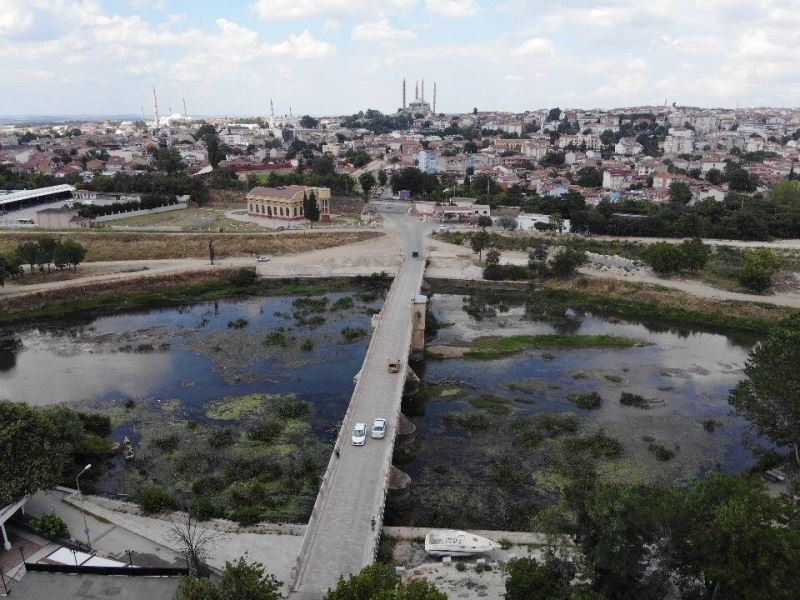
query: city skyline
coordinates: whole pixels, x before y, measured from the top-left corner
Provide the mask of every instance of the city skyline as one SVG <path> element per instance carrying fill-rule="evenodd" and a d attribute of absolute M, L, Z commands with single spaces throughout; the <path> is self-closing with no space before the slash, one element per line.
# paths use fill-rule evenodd
<path fill-rule="evenodd" d="M 672 104 L 703 107 L 796 106 L 800 85 L 795 76 L 800 62 L 800 14 L 788 0 L 714 1 L 698 6 L 684 0 L 659 1 L 611 0 L 602 4 L 575 0 L 556 5 L 540 2 L 469 0 L 390 0 L 379 7 L 363 0 L 262 0 L 232 3 L 223 7 L 183 0 L 65 0 L 61 2 L 2 0 L 3 14 L 0 18 L 0 53 L 9 65 L 0 76 L 0 84 L 17 92 L 0 103 L 0 115 L 140 114 L 142 105 L 150 114 L 152 84 L 159 90 L 163 113 L 181 111 L 185 96 L 190 114 L 208 116 L 269 115 L 269 99 L 274 99 L 276 113 L 327 115 L 350 114 L 370 107 L 393 113 L 401 104 L 401 80 L 438 82 L 438 112 L 457 113 L 473 109 L 517 112 L 547 107 L 594 108 Z"/>

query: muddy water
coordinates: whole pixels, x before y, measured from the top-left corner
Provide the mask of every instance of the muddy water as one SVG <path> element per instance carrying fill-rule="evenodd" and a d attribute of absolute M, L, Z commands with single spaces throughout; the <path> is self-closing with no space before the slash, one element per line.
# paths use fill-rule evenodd
<path fill-rule="evenodd" d="M 570 451 L 563 448 L 563 436 L 547 438 L 535 449 L 523 448 L 514 442 L 514 423 L 546 414 L 575 415 L 581 424 L 576 436 L 601 431 L 623 443 L 621 458 L 596 460 L 598 472 L 609 480 L 642 483 L 668 483 L 690 479 L 710 471 L 739 472 L 752 464 L 754 458 L 742 441 L 745 421 L 731 415 L 726 396 L 741 377 L 741 370 L 756 337 L 727 332 L 681 328 L 660 321 L 644 322 L 578 312 L 564 307 L 527 306 L 521 301 L 485 302 L 473 296 L 437 294 L 432 297 L 432 311 L 443 326 L 427 347 L 464 345 L 480 336 L 532 334 L 606 334 L 641 339 L 649 345 L 627 349 L 530 349 L 513 356 L 495 360 L 445 359 L 425 362 L 424 381 L 449 387 L 445 395 L 435 392 L 426 400 L 406 403 L 417 426 L 417 441 L 403 468 L 414 482 L 411 502 L 391 512 L 389 521 L 416 525 L 500 528 L 531 527 L 530 516 L 560 501 L 560 492 L 569 479 Z M 490 419 L 488 428 L 469 432 L 453 423 L 452 415 L 482 413 Z M 579 409 L 567 396 L 597 392 L 604 398 L 598 410 Z M 659 404 L 647 410 L 624 406 L 619 401 L 621 392 L 637 393 Z M 483 394 L 493 395 L 500 414 L 473 405 L 470 401 Z M 660 462 L 648 448 L 653 443 L 675 450 L 675 458 Z M 702 422 L 714 418 L 716 429 L 709 433 Z"/>
<path fill-rule="evenodd" d="M 0 398 L 40 405 L 60 403 L 100 407 L 133 401 L 180 400 L 192 417 L 202 418 L 202 405 L 222 396 L 258 393 L 293 393 L 315 404 L 319 419 L 333 422 L 343 414 L 353 387 L 352 379 L 364 358 L 368 337 L 346 344 L 340 332 L 343 327 L 370 329 L 371 312 L 380 307 L 380 302 L 355 302 L 353 309 L 326 311 L 324 324 L 299 325 L 292 317 L 294 296 L 277 296 L 201 303 L 186 307 L 148 310 L 81 321 L 71 320 L 52 321 L 0 332 Z M 264 345 L 264 336 L 281 327 L 294 339 L 286 348 Z M 328 293 L 329 305 L 345 295 L 356 298 L 356 294 Z M 304 352 L 300 347 L 305 340 L 312 340 L 313 350 Z M 228 326 L 241 318 L 248 322 L 243 328 Z"/>

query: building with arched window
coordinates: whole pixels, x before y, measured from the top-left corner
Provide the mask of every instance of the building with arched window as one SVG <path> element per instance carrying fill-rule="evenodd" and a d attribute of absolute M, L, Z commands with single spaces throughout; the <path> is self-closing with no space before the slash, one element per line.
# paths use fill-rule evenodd
<path fill-rule="evenodd" d="M 294 185 L 274 188 L 258 187 L 252 189 L 247 195 L 248 213 L 252 216 L 288 221 L 306 220 L 304 198 L 310 198 L 312 194 L 315 196 L 320 215 L 320 222 L 330 222 L 330 188 Z"/>

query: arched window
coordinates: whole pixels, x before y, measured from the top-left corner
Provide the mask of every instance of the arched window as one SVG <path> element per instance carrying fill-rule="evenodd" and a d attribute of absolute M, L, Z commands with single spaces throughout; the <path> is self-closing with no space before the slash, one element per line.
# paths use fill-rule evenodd
<path fill-rule="evenodd" d="M 272 215 L 272 211 L 271 206 L 267 206 L 267 215 L 271 217 Z"/>

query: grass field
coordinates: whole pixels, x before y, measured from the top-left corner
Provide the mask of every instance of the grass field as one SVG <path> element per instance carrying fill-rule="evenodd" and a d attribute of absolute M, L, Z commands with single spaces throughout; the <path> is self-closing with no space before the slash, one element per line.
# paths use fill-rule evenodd
<path fill-rule="evenodd" d="M 29 241 L 37 241 L 44 237 L 75 240 L 87 248 L 86 262 L 126 260 L 148 260 L 178 258 L 208 258 L 209 241 L 213 239 L 217 258 L 263 254 L 278 255 L 326 248 L 359 242 L 382 235 L 375 231 L 294 233 L 271 234 L 263 233 L 243 234 L 155 233 L 117 233 L 76 231 L 67 233 L 0 232 L 0 253 L 12 252 L 19 244 Z"/>
<path fill-rule="evenodd" d="M 512 355 L 520 352 L 528 348 L 559 348 L 563 349 L 606 348 L 621 349 L 644 345 L 647 343 L 637 339 L 608 335 L 551 334 L 553 335 L 520 335 L 504 337 L 485 337 L 474 340 L 471 344 L 469 350 L 464 353 L 465 358 L 494 359 Z"/>

